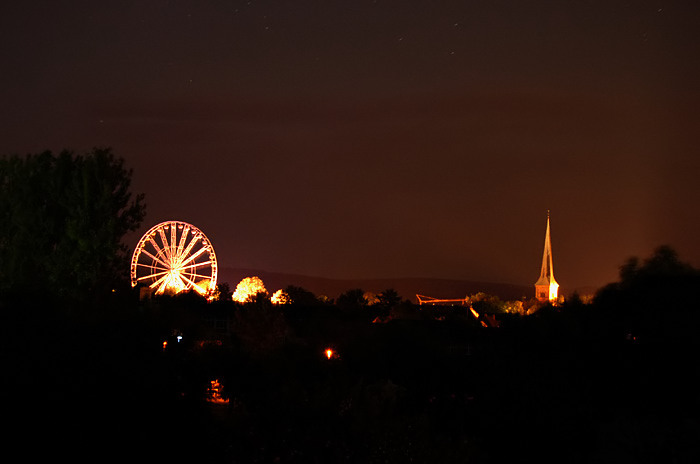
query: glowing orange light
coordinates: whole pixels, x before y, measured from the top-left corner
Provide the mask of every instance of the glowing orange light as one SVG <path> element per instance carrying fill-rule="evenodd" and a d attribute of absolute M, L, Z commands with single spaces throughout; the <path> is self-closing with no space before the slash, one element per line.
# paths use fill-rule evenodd
<path fill-rule="evenodd" d="M 280 289 L 279 289 L 272 295 L 271 300 L 272 304 L 279 305 L 289 304 L 290 300 L 289 296 L 284 290 Z"/>
<path fill-rule="evenodd" d="M 237 302 L 243 303 L 249 300 L 259 293 L 267 293 L 267 291 L 262 280 L 256 276 L 251 277 L 247 277 L 241 280 L 237 286 L 232 296 L 232 299 Z"/>
<path fill-rule="evenodd" d="M 430 305 L 443 305 L 447 306 L 464 305 L 468 304 L 469 300 L 468 298 L 460 299 L 440 299 L 423 295 L 417 294 L 416 295 L 417 300 L 420 306 L 421 305 L 425 304 Z"/>
<path fill-rule="evenodd" d="M 474 316 L 474 317 L 478 319 L 479 317 L 479 313 L 472 308 L 470 306 L 470 310 L 471 312 Z"/>
<path fill-rule="evenodd" d="M 167 347 L 168 343 L 167 341 L 163 341 L 163 350 L 165 351 Z"/>
<path fill-rule="evenodd" d="M 327 348 L 325 351 L 325 356 L 326 354 L 327 359 L 331 359 L 333 357 L 334 353 L 334 352 L 331 348 Z"/>
<path fill-rule="evenodd" d="M 229 402 L 229 400 L 223 397 L 221 393 L 223 389 L 223 387 L 220 383 L 218 379 L 210 381 L 210 385 L 207 390 L 208 395 L 207 400 L 209 403 L 225 404 Z"/>

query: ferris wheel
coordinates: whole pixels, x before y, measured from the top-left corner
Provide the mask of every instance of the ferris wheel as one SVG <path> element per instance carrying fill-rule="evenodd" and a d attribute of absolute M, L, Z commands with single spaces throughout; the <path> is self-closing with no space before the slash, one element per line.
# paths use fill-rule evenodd
<path fill-rule="evenodd" d="M 135 249 L 131 261 L 131 283 L 132 287 L 142 284 L 153 290 L 156 294 L 175 293 L 193 289 L 203 296 L 209 294 L 215 290 L 217 275 L 217 263 L 215 253 L 211 243 L 200 229 L 188 223 L 180 221 L 168 221 L 155 225 L 142 236 Z"/>

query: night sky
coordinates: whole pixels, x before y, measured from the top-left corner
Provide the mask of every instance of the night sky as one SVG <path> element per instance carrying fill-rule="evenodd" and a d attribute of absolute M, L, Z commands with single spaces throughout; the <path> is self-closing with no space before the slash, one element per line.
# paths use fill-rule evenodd
<path fill-rule="evenodd" d="M 145 193 L 149 212 L 132 246 L 146 229 L 164 220 L 185 220 L 197 226 L 212 240 L 221 265 L 337 278 L 434 277 L 532 285 L 539 275 L 547 213 L 551 211 L 554 271 L 563 291 L 616 281 L 618 268 L 629 256 L 647 257 L 657 245 L 671 244 L 684 260 L 700 266 L 700 2 L 589 0 L 553 1 L 383 1 L 31 1 L 5 3 L 0 10 L 0 154 L 14 154 L 109 146 L 134 169 L 133 191 Z"/>

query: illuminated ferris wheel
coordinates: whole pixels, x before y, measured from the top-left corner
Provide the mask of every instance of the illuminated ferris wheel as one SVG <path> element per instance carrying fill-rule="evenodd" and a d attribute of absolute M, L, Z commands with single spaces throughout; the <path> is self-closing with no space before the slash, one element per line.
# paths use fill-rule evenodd
<path fill-rule="evenodd" d="M 212 244 L 200 229 L 190 224 L 180 221 L 165 221 L 151 228 L 141 238 L 133 253 L 131 264 L 131 283 L 133 287 L 141 284 L 146 286 L 157 294 L 176 293 L 192 289 L 203 295 L 211 294 L 215 289 L 217 277 L 217 262 Z"/>

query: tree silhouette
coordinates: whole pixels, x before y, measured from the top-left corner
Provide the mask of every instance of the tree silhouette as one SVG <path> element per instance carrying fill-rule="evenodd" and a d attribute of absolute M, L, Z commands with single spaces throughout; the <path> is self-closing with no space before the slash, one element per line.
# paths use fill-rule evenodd
<path fill-rule="evenodd" d="M 690 337 L 690 331 L 700 319 L 700 301 L 697 294 L 700 287 L 700 272 L 687 263 L 681 261 L 675 251 L 671 247 L 661 246 L 647 259 L 642 262 L 637 258 L 630 258 L 620 268 L 620 282 L 608 284 L 597 293 L 595 303 L 618 328 L 633 337 L 641 336 L 647 340 L 654 339 L 677 340 L 684 337 Z"/>
<path fill-rule="evenodd" d="M 110 150 L 96 148 L 82 156 L 66 150 L 56 156 L 49 151 L 23 157 L 13 156 L 0 159 L 0 294 L 25 294 L 31 289 L 41 288 L 40 293 L 74 301 L 100 297 L 127 282 L 129 253 L 122 239 L 127 232 L 135 231 L 145 216 L 144 196 L 140 194 L 133 197 L 130 191 L 132 171 L 125 168 L 123 159 L 115 157 Z"/>
<path fill-rule="evenodd" d="M 292 305 L 301 306 L 313 306 L 319 303 L 316 297 L 312 292 L 305 289 L 297 286 L 289 285 L 284 290 L 288 295 Z"/>
<path fill-rule="evenodd" d="M 390 308 L 400 303 L 401 302 L 401 298 L 397 292 L 392 288 L 385 290 L 378 295 L 378 304 L 387 308 Z"/>
<path fill-rule="evenodd" d="M 230 286 L 227 282 L 221 282 L 216 285 L 215 298 L 218 301 L 224 301 L 229 302 L 232 298 L 233 292 L 231 291 Z"/>
<path fill-rule="evenodd" d="M 351 289 L 338 296 L 337 302 L 338 306 L 352 308 L 356 308 L 368 305 L 367 304 L 367 300 L 364 296 L 364 293 L 362 289 Z"/>

